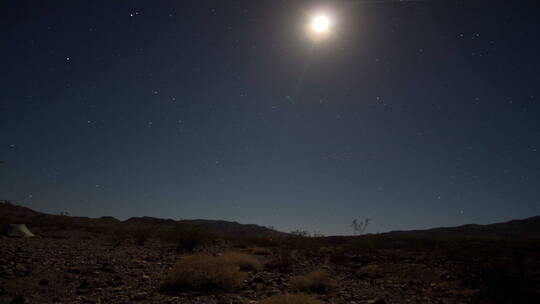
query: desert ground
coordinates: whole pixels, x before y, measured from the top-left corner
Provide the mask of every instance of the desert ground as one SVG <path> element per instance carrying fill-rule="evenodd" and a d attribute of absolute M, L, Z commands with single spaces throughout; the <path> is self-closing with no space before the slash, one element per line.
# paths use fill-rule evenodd
<path fill-rule="evenodd" d="M 355 237 L 312 237 L 297 233 L 268 237 L 260 236 L 224 237 L 193 224 L 177 223 L 169 227 L 145 223 L 95 225 L 79 224 L 77 219 L 65 216 L 54 216 L 46 220 L 35 219 L 26 223 L 36 237 L 0 237 L 0 303 L 191 303 L 196 304 L 269 303 L 333 303 L 338 304 L 399 303 L 535 303 L 539 298 L 540 243 L 534 239 L 463 237 L 430 237 L 419 235 L 370 235 Z"/>

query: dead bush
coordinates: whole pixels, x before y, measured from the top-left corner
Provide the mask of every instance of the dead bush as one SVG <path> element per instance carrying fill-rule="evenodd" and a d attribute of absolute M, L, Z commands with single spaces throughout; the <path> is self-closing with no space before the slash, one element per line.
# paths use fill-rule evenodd
<path fill-rule="evenodd" d="M 291 278 L 291 288 L 296 291 L 310 292 L 321 293 L 325 293 L 330 292 L 335 289 L 336 283 L 325 271 L 321 270 L 316 270 L 304 276 L 296 276 Z"/>
<path fill-rule="evenodd" d="M 237 266 L 242 270 L 247 271 L 261 271 L 263 267 L 260 261 L 254 256 L 248 254 L 237 252 L 225 252 L 221 257 L 226 263 L 231 264 Z"/>
<path fill-rule="evenodd" d="M 180 251 L 193 252 L 196 247 L 202 245 L 206 244 L 213 240 L 214 236 L 209 232 L 203 228 L 197 225 L 190 224 L 184 223 L 177 223 L 172 230 L 162 232 L 161 237 L 165 240 L 172 242 L 178 245 L 178 250 Z"/>
<path fill-rule="evenodd" d="M 264 300 L 259 303 L 261 304 L 322 304 L 326 303 L 311 297 L 306 295 L 300 294 L 281 294 L 283 295 L 279 295 L 273 296 Z"/>
<path fill-rule="evenodd" d="M 200 253 L 190 256 L 184 257 L 173 269 L 162 285 L 162 290 L 167 291 L 179 292 L 187 290 L 208 291 L 215 290 L 232 291 L 241 286 L 245 278 L 246 274 L 241 272 L 238 266 L 225 262 L 222 258 L 213 256 L 206 253 Z"/>

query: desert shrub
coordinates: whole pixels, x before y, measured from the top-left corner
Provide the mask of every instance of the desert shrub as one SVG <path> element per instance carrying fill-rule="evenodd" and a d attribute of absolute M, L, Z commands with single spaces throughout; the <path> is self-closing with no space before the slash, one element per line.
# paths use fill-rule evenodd
<path fill-rule="evenodd" d="M 261 247 L 270 248 L 268 247 L 273 247 L 277 246 L 278 241 L 274 238 L 270 237 L 236 237 L 238 238 L 231 239 L 232 245 L 233 247 L 238 248 Z"/>
<path fill-rule="evenodd" d="M 321 256 L 320 249 L 324 246 L 324 242 L 322 237 L 316 237 L 310 236 L 307 232 L 303 231 L 295 231 L 294 234 L 287 238 L 281 240 L 281 243 L 292 248 L 296 256 L 300 258 L 316 258 Z"/>
<path fill-rule="evenodd" d="M 112 241 L 115 246 L 117 246 L 123 243 L 130 238 L 129 230 L 124 227 L 112 227 L 110 231 L 110 241 Z"/>
<path fill-rule="evenodd" d="M 367 218 L 362 221 L 358 221 L 358 219 L 354 219 L 352 222 L 351 226 L 353 229 L 355 235 L 359 235 L 364 233 L 371 221 L 371 219 Z"/>
<path fill-rule="evenodd" d="M 377 279 L 383 277 L 384 272 L 383 271 L 383 270 L 379 265 L 375 264 L 371 264 L 363 266 L 361 268 L 356 271 L 356 277 L 363 280 L 366 279 L 370 280 L 371 279 Z"/>
<path fill-rule="evenodd" d="M 287 273 L 292 271 L 296 262 L 296 260 L 293 254 L 293 248 L 285 243 L 281 244 L 274 249 L 270 258 L 266 266 L 269 270 L 276 270 L 280 272 Z"/>
<path fill-rule="evenodd" d="M 336 247 L 326 246 L 324 246 L 319 249 L 320 254 L 324 256 L 328 256 L 332 254 L 333 254 L 334 250 L 335 252 Z"/>
<path fill-rule="evenodd" d="M 2 231 L 3 232 L 12 222 L 10 218 L 6 216 L 0 216 L 0 231 Z"/>
<path fill-rule="evenodd" d="M 231 264 L 237 266 L 242 270 L 253 271 L 258 271 L 262 270 L 262 265 L 260 261 L 254 256 L 248 254 L 237 252 L 225 252 L 221 257 L 226 263 Z"/>
<path fill-rule="evenodd" d="M 273 248 L 269 263 L 267 264 L 268 268 L 282 272 L 291 272 L 298 259 L 304 259 L 321 258 L 320 249 L 323 244 L 321 238 L 309 237 L 304 236 L 304 232 L 295 232 L 295 234 L 285 238 L 277 239 L 275 248 Z"/>
<path fill-rule="evenodd" d="M 518 269 L 508 264 L 497 261 L 495 262 L 489 262 L 483 265 L 477 277 L 481 286 L 482 296 L 490 303 L 499 304 L 522 303 L 539 303 L 540 299 L 539 295 L 534 295 L 533 291 L 535 287 L 535 280 L 530 276 L 526 270 L 522 269 Z"/>
<path fill-rule="evenodd" d="M 267 256 L 271 254 L 271 252 L 268 248 L 262 247 L 252 247 L 254 248 L 250 248 L 249 250 L 252 254 L 264 256 Z"/>
<path fill-rule="evenodd" d="M 331 291 L 335 289 L 336 283 L 325 271 L 321 270 L 317 270 L 312 272 L 311 272 L 304 276 L 296 276 L 291 278 L 291 288 L 296 291 L 312 292 L 321 293 L 326 293 Z"/>
<path fill-rule="evenodd" d="M 350 253 L 355 255 L 360 254 L 373 254 L 377 253 L 378 249 L 378 247 L 376 243 L 371 239 L 365 238 L 356 238 L 344 244 L 344 250 Z"/>
<path fill-rule="evenodd" d="M 146 242 L 152 235 L 152 231 L 150 228 L 146 227 L 134 227 L 136 228 L 131 228 L 128 232 L 129 235 L 136 245 L 143 246 Z"/>
<path fill-rule="evenodd" d="M 69 230 L 78 228 L 78 224 L 77 226 L 74 221 L 70 216 L 65 213 L 61 213 L 57 216 L 59 217 L 54 221 L 53 226 L 62 230 Z"/>
<path fill-rule="evenodd" d="M 339 246 L 337 246 L 333 248 L 333 250 L 328 253 L 327 254 L 327 262 L 338 265 L 343 265 L 347 263 L 349 258 L 347 252 L 344 247 Z"/>
<path fill-rule="evenodd" d="M 311 235 L 308 230 L 303 230 L 297 229 L 299 230 L 294 230 L 290 232 L 290 235 L 298 237 L 306 238 L 311 236 Z"/>
<path fill-rule="evenodd" d="M 51 228 L 54 228 L 62 230 L 72 230 L 81 228 L 79 224 L 75 222 L 75 220 L 70 216 L 68 212 L 60 212 L 55 215 L 48 216 L 44 216 L 41 222 L 40 220 L 35 220 L 35 223 L 42 226 L 47 226 Z"/>
<path fill-rule="evenodd" d="M 281 294 L 283 295 L 279 295 L 273 296 L 264 300 L 259 303 L 261 304 L 322 304 L 326 303 L 306 295 L 300 294 Z"/>
<path fill-rule="evenodd" d="M 97 234 L 106 234 L 109 230 L 109 228 L 107 226 L 95 224 L 92 224 L 92 225 L 84 227 L 83 230 L 90 233 Z"/>
<path fill-rule="evenodd" d="M 166 240 L 174 243 L 178 245 L 178 250 L 180 251 L 193 252 L 197 246 L 206 244 L 213 240 L 214 236 L 209 232 L 205 229 L 197 225 L 190 224 L 184 223 L 177 223 L 173 230 L 166 231 L 161 234 L 162 238 Z"/>
<path fill-rule="evenodd" d="M 241 286 L 246 275 L 245 273 L 240 272 L 239 267 L 230 263 L 225 262 L 222 258 L 213 256 L 206 253 L 200 253 L 190 256 L 184 257 L 173 269 L 162 285 L 163 291 L 173 291 L 180 292 L 186 290 L 195 290 L 202 291 L 217 290 L 232 291 Z"/>

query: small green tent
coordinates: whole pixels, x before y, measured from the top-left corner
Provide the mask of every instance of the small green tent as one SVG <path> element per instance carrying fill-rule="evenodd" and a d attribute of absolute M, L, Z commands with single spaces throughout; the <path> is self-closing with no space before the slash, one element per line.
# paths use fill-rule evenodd
<path fill-rule="evenodd" d="M 11 224 L 7 227 L 6 231 L 6 235 L 12 237 L 34 237 L 35 235 L 29 230 L 25 224 Z"/>

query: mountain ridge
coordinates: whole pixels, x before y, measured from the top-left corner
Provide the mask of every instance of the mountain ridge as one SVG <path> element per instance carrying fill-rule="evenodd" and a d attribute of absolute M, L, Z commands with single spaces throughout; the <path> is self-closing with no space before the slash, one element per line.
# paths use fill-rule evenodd
<path fill-rule="evenodd" d="M 167 227 L 171 227 L 178 223 L 183 223 L 199 225 L 219 235 L 231 237 L 249 237 L 270 236 L 274 237 L 285 236 L 290 234 L 254 224 L 243 224 L 235 221 L 200 219 L 186 219 L 180 220 L 166 219 L 147 216 L 131 217 L 125 220 L 120 220 L 110 216 L 104 216 L 97 218 L 63 215 L 56 215 L 39 212 L 27 207 L 0 201 L 0 217 L 23 223 L 34 221 L 42 223 L 57 221 L 61 219 L 68 219 L 82 225 L 113 225 L 122 224 L 127 225 L 140 224 Z M 382 233 L 377 235 L 398 236 L 421 236 L 452 237 L 456 236 L 467 237 L 514 237 L 540 239 L 540 215 L 527 218 L 511 220 L 492 224 L 468 224 L 452 227 L 438 227 L 426 229 L 404 230 L 398 230 Z"/>
<path fill-rule="evenodd" d="M 20 223 L 45 225 L 62 221 L 68 221 L 81 226 L 90 226 L 101 225 L 105 226 L 124 225 L 135 225 L 137 224 L 162 227 L 162 228 L 173 227 L 178 223 L 182 223 L 198 225 L 218 235 L 229 237 L 275 237 L 289 235 L 286 233 L 275 230 L 255 224 L 244 224 L 232 221 L 218 220 L 197 219 L 181 220 L 165 219 L 147 216 L 137 217 L 131 217 L 125 220 L 120 220 L 110 216 L 104 216 L 97 218 L 74 216 L 70 216 L 66 214 L 55 215 L 36 211 L 27 207 L 4 202 L 0 203 L 0 218 L 6 218 L 10 221 Z"/>
<path fill-rule="evenodd" d="M 502 237 L 515 237 L 536 238 L 540 238 L 540 216 L 534 216 L 522 219 L 515 219 L 507 221 L 490 224 L 467 224 L 451 227 L 438 227 L 426 229 L 402 230 L 391 231 L 383 234 L 390 235 L 411 235 L 448 236 L 465 236 Z"/>

